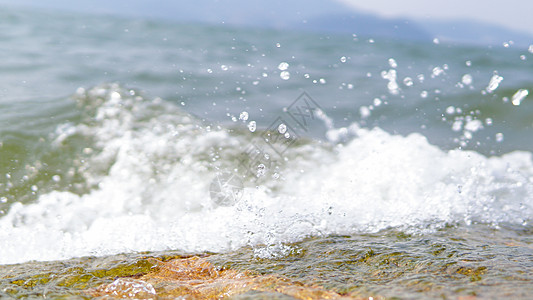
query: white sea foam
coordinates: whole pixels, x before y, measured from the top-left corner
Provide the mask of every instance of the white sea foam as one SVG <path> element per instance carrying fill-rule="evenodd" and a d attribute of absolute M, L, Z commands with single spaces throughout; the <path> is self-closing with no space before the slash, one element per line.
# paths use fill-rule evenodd
<path fill-rule="evenodd" d="M 310 143 L 291 147 L 286 154 L 288 161 L 271 181 L 260 185 L 245 185 L 242 197 L 233 207 L 216 207 L 210 203 L 209 186 L 216 173 L 224 164 L 237 167 L 238 161 L 232 160 L 249 140 L 245 135 L 231 135 L 224 130 L 206 130 L 188 116 L 171 107 L 157 110 L 158 101 L 146 103 L 141 99 L 110 96 L 96 109 L 96 125 L 76 124 L 71 131 L 93 136 L 98 140 L 91 164 L 109 166 L 109 172 L 100 175 L 87 171 L 87 180 L 98 186 L 82 196 L 63 191 L 55 191 L 40 196 L 37 202 L 25 205 L 16 202 L 0 221 L 0 264 L 38 260 L 50 260 L 89 255 L 103 255 L 130 251 L 177 249 L 194 252 L 209 251 L 227 251 L 247 245 L 277 245 L 300 240 L 308 236 L 373 232 L 392 227 L 413 232 L 433 230 L 449 223 L 483 222 L 493 226 L 504 223 L 523 225 L 530 221 L 533 214 L 533 160 L 530 152 L 515 152 L 499 157 L 488 158 L 474 152 L 456 150 L 447 152 L 429 144 L 425 137 L 419 134 L 404 136 L 392 135 L 380 129 L 361 129 L 355 124 L 347 128 L 331 129 L 329 135 L 341 140 L 340 135 L 354 137 L 349 141 L 329 148 Z M 113 94 L 105 90 L 100 98 Z M 146 117 L 149 113 L 159 112 L 153 117 Z"/>

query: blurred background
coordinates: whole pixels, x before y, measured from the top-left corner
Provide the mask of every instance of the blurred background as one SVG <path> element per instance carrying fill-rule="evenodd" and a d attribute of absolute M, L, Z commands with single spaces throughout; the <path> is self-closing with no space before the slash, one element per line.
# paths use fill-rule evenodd
<path fill-rule="evenodd" d="M 533 6 L 530 1 L 517 0 L 490 2 L 479 0 L 463 1 L 459 0 L 443 1 L 445 0 L 432 1 L 414 0 L 400 1 L 317 0 L 267 1 L 221 0 L 177 1 L 156 0 L 106 1 L 102 0 L 82 1 L 52 0 L 48 1 L 28 0 L 0 0 L 0 4 L 21 6 L 63 11 L 75 11 L 93 14 L 138 17 L 179 22 L 197 22 L 238 26 L 250 26 L 291 30 L 308 30 L 337 33 L 355 33 L 368 36 L 394 38 L 407 38 L 417 40 L 436 38 L 445 41 L 482 44 L 498 44 L 511 40 L 517 43 L 530 43 L 533 32 L 533 20 L 530 16 Z"/>

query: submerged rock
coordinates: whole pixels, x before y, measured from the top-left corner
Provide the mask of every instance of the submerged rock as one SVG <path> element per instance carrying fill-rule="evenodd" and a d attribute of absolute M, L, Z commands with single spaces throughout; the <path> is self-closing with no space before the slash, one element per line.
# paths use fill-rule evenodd
<path fill-rule="evenodd" d="M 312 286 L 290 280 L 281 276 L 271 275 L 261 275 L 246 271 L 238 271 L 229 269 L 217 268 L 204 258 L 196 257 L 182 259 L 174 259 L 167 262 L 151 259 L 155 266 L 154 271 L 144 275 L 137 279 L 129 278 L 119 278 L 109 284 L 102 285 L 95 289 L 90 290 L 86 293 L 96 297 L 113 298 L 160 299 L 180 297 L 180 299 L 191 299 L 224 298 L 244 294 L 252 291 L 277 293 L 300 299 L 338 299 L 347 298 L 333 292 L 325 290 L 318 286 Z"/>

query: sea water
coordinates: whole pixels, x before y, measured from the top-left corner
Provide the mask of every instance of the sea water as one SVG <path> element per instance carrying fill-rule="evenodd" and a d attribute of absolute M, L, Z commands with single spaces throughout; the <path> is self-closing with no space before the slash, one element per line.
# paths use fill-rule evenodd
<path fill-rule="evenodd" d="M 361 288 L 388 296 L 415 297 L 426 290 L 438 295 L 524 296 L 531 292 L 533 249 L 533 117 L 533 47 L 514 45 L 476 46 L 381 39 L 377 37 L 291 32 L 42 12 L 0 8 L 0 265 L 150 251 L 181 251 L 189 253 L 221 253 L 228 264 L 299 277 L 303 269 L 321 270 L 316 258 L 328 266 L 323 269 L 330 278 L 317 273 L 313 279 L 338 289 Z M 386 271 L 385 282 L 372 281 L 384 262 L 401 252 L 395 271 Z M 343 261 L 346 267 L 359 254 L 366 269 L 336 269 L 333 262 Z M 467 261 L 471 271 L 461 271 Z"/>

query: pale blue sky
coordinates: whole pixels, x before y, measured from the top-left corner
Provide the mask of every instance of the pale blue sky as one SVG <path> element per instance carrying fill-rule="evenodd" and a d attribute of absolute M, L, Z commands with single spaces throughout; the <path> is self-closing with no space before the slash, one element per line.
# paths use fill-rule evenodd
<path fill-rule="evenodd" d="M 418 0 L 339 0 L 335 0 L 349 5 L 359 10 L 374 13 L 386 17 L 396 17 L 400 16 L 409 17 L 415 19 L 463 19 L 479 21 L 500 25 L 509 28 L 533 34 L 533 1 L 529 0 Z"/>

